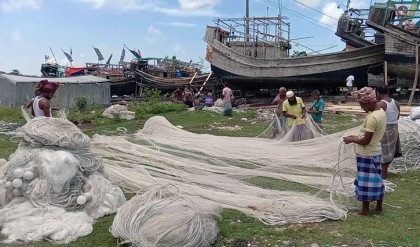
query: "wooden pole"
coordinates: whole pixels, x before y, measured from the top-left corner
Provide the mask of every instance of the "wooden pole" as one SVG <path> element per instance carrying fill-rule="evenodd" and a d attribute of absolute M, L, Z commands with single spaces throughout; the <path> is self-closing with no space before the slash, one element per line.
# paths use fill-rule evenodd
<path fill-rule="evenodd" d="M 388 72 L 387 65 L 387 61 L 384 61 L 384 79 L 385 85 L 389 86 L 388 85 Z"/>
<path fill-rule="evenodd" d="M 416 63 L 416 68 L 414 81 L 412 91 L 408 102 L 408 106 L 411 106 L 411 104 L 413 100 L 415 92 L 417 88 L 418 75 L 419 65 L 419 46 L 420 45 L 416 44 L 416 50 L 415 48 L 416 55 L 415 53 Z"/>
<path fill-rule="evenodd" d="M 194 76 L 193 76 L 188 84 L 190 85 L 193 81 L 195 78 L 197 74 L 197 72 L 195 72 Z"/>
<path fill-rule="evenodd" d="M 203 84 L 198 93 L 200 95 L 202 90 L 203 90 L 204 87 L 211 76 L 212 75 L 212 71 L 211 71 L 206 79 Z"/>

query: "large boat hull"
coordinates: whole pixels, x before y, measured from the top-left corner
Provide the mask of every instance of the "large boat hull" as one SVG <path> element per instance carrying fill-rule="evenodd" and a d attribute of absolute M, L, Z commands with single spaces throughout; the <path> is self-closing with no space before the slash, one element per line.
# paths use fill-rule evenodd
<path fill-rule="evenodd" d="M 351 73 L 355 76 L 357 86 L 363 86 L 367 85 L 368 77 L 368 73 L 378 74 L 382 71 L 385 54 L 383 44 L 350 50 L 326 54 L 290 57 L 281 54 L 277 55 L 276 47 L 268 47 L 247 42 L 232 42 L 220 41 L 217 37 L 218 29 L 209 26 L 204 39 L 208 44 L 206 59 L 210 64 L 215 75 L 225 81 L 232 87 L 238 89 L 278 88 L 280 86 L 285 86 L 293 88 L 306 87 L 320 88 L 325 87 L 338 87 L 345 86 L 345 80 Z M 246 51 L 250 50 L 255 52 L 244 52 L 243 47 L 248 47 Z"/>
<path fill-rule="evenodd" d="M 213 72 L 224 81 L 226 81 L 232 89 L 245 90 L 272 89 L 281 87 L 294 88 L 305 88 L 320 89 L 329 88 L 346 87 L 346 78 L 348 75 L 352 75 L 356 78 L 355 87 L 362 87 L 367 86 L 368 78 L 368 72 L 376 75 L 382 73 L 382 63 L 378 63 L 377 66 L 367 65 L 335 71 L 316 73 L 302 76 L 280 77 L 260 77 L 256 78 L 243 76 L 228 72 L 213 65 L 211 67 Z"/>

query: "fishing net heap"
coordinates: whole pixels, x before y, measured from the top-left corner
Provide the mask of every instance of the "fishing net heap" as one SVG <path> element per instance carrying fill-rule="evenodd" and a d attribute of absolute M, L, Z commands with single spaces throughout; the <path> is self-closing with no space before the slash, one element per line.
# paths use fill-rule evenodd
<path fill-rule="evenodd" d="M 116 104 L 106 108 L 102 115 L 103 116 L 109 118 L 117 118 L 122 119 L 131 120 L 135 118 L 135 112 L 131 111 L 128 110 L 127 106 L 123 105 Z"/>
<path fill-rule="evenodd" d="M 113 185 L 104 176 L 102 158 L 91 150 L 91 145 L 89 137 L 85 135 L 73 124 L 65 119 L 39 117 L 31 120 L 25 125 L 17 130 L 16 135 L 20 143 L 15 153 L 11 155 L 8 162 L 1 167 L 0 172 L 0 225 L 2 229 L 1 233 L 8 238 L 4 241 L 9 243 L 41 241 L 47 239 L 54 242 L 67 243 L 92 232 L 94 220 L 105 215 L 113 213 L 125 202 L 125 198 L 120 188 Z"/>
<path fill-rule="evenodd" d="M 218 231 L 214 215 L 205 212 L 199 205 L 189 198 L 180 196 L 176 187 L 172 185 L 160 186 L 162 185 L 155 185 L 140 192 L 123 206 L 118 212 L 115 217 L 111 230 L 112 235 L 123 240 L 119 245 L 130 244 L 130 246 L 183 247 L 202 247 L 209 246 L 216 240 Z"/>
<path fill-rule="evenodd" d="M 343 145 L 342 136 L 350 134 L 358 134 L 358 128 L 330 135 L 319 134 L 312 126 L 313 139 L 299 142 L 291 142 L 289 133 L 278 139 L 226 137 L 191 133 L 174 126 L 162 117 L 152 117 L 145 124 L 144 128 L 134 135 L 128 136 L 109 137 L 96 135 L 93 139 L 95 151 L 104 156 L 105 170 L 117 184 L 124 188 L 136 191 L 155 184 L 172 185 L 178 188 L 180 197 L 192 199 L 197 205 L 203 206 L 206 212 L 215 212 L 221 208 L 233 208 L 257 217 L 266 224 L 279 225 L 288 223 L 319 222 L 329 219 L 338 220 L 346 219 L 348 209 L 359 206 L 354 198 L 355 156 L 354 145 Z M 419 127 L 406 121 L 402 123 L 400 129 L 403 145 L 407 146 L 405 141 L 413 137 L 413 127 L 417 132 Z M 413 157 L 419 157 L 419 143 L 417 139 L 416 155 L 410 154 L 404 148 L 404 157 L 399 158 L 409 170 L 417 168 Z M 131 240 L 133 235 L 117 234 L 127 240 Z M 113 153 L 112 159 L 107 157 L 108 153 Z M 123 227 L 117 225 L 113 226 L 117 228 Z"/>

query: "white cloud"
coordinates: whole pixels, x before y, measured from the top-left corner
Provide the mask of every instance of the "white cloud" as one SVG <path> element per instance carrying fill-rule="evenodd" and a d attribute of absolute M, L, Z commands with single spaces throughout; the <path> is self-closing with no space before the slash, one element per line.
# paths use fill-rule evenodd
<path fill-rule="evenodd" d="M 42 0 L 4 0 L 6 1 L 2 1 L 1 4 L 0 8 L 2 12 L 9 12 L 18 11 L 24 9 L 39 9 L 40 7 L 40 1 Z"/>
<path fill-rule="evenodd" d="M 358 9 L 362 9 L 362 8 L 366 9 L 370 6 L 369 5 L 368 1 L 364 0 L 352 0 L 350 4 L 350 7 L 353 8 Z"/>
<path fill-rule="evenodd" d="M 16 42 L 20 42 L 22 39 L 22 34 L 20 30 L 14 30 L 12 33 L 12 40 Z"/>
<path fill-rule="evenodd" d="M 299 0 L 295 2 L 297 3 L 296 4 L 302 7 L 316 7 L 322 2 L 319 0 Z"/>
<path fill-rule="evenodd" d="M 343 10 L 338 8 L 338 6 L 336 2 L 328 2 L 330 3 L 326 3 L 322 9 L 322 13 L 324 14 L 320 19 L 320 23 L 327 24 L 325 25 L 333 26 L 335 30 L 336 25 L 337 27 L 338 20 L 343 12 Z"/>
<path fill-rule="evenodd" d="M 147 31 L 146 40 L 149 43 L 153 43 L 162 36 L 162 31 L 156 28 L 153 25 L 149 26 L 149 27 Z"/>
<path fill-rule="evenodd" d="M 178 0 L 179 6 L 175 8 L 163 7 L 156 7 L 155 10 L 162 13 L 173 16 L 214 16 L 218 15 L 215 10 L 215 7 L 220 4 L 221 0 Z"/>
<path fill-rule="evenodd" d="M 86 55 L 83 53 L 82 52 L 79 56 L 82 58 L 84 58 Z"/>
<path fill-rule="evenodd" d="M 180 27 L 195 27 L 198 25 L 191 23 L 175 22 L 170 22 L 168 23 L 161 23 L 159 24 L 167 26 Z"/>
<path fill-rule="evenodd" d="M 118 9 L 122 11 L 137 10 L 143 10 L 152 8 L 156 5 L 154 0 L 150 0 L 80 0 L 78 1 L 83 2 L 92 5 L 95 9 L 106 8 L 114 8 Z"/>
<path fill-rule="evenodd" d="M 184 55 L 186 54 L 186 50 L 179 44 L 175 44 L 173 50 L 177 56 L 180 55 Z"/>

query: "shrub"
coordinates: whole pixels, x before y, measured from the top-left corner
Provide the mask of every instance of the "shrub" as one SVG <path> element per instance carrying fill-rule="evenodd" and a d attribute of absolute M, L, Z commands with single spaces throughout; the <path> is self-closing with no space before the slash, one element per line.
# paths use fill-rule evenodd
<path fill-rule="evenodd" d="M 76 105 L 77 109 L 81 112 L 83 112 L 87 110 L 88 106 L 88 101 L 86 97 L 84 96 L 77 96 L 74 98 Z"/>
<path fill-rule="evenodd" d="M 187 107 L 183 104 L 175 103 L 165 103 L 161 102 L 153 104 L 149 103 L 151 102 L 148 102 L 144 103 L 136 103 L 131 105 L 129 109 L 130 110 L 136 112 L 136 118 L 140 118 L 144 115 L 153 114 L 161 114 L 171 112 L 178 112 L 185 111 Z"/>
<path fill-rule="evenodd" d="M 151 88 L 153 89 L 145 89 L 144 92 L 145 101 L 150 104 L 156 104 L 160 102 L 161 102 L 162 98 L 161 93 L 161 91 L 155 88 Z"/>

